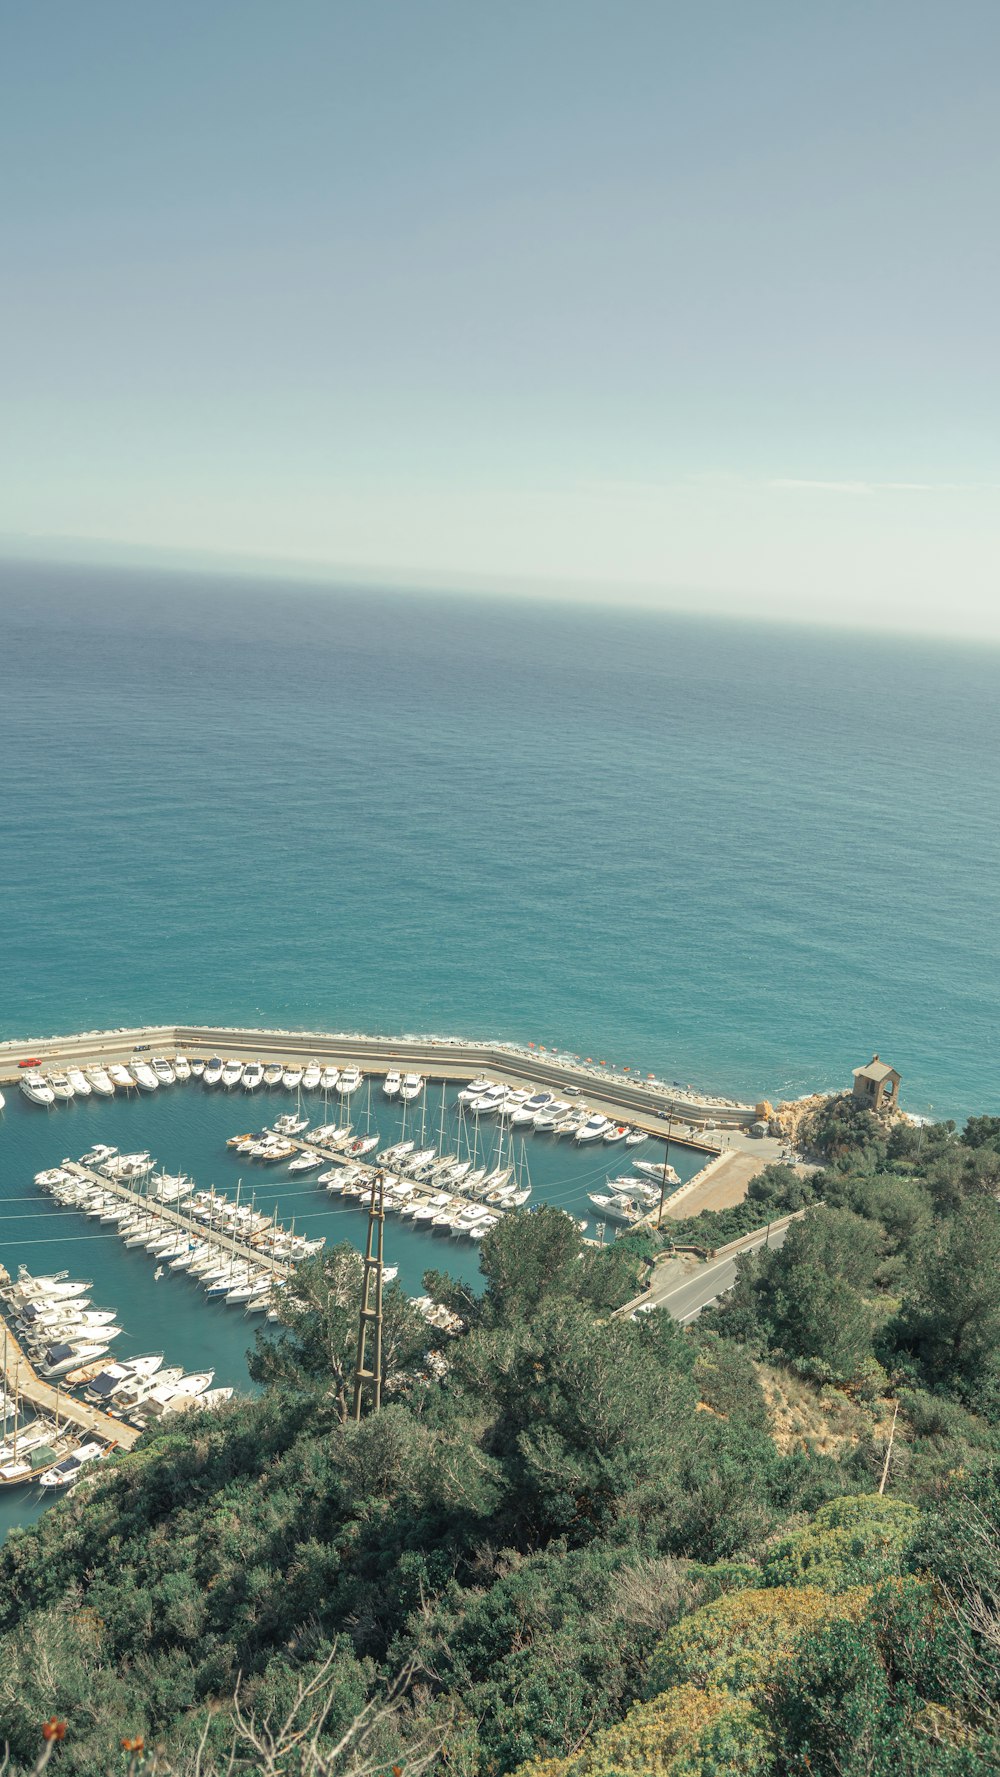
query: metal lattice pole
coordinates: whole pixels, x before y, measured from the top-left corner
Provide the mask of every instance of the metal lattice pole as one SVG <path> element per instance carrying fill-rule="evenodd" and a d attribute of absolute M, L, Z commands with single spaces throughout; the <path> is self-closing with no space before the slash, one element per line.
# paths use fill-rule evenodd
<path fill-rule="evenodd" d="M 382 1301 L 384 1213 L 384 1174 L 380 1168 L 373 1176 L 370 1201 L 355 1375 L 353 1406 L 353 1419 L 360 1422 L 365 1384 L 371 1384 L 371 1410 L 378 1413 L 381 1403 L 382 1371 Z"/>

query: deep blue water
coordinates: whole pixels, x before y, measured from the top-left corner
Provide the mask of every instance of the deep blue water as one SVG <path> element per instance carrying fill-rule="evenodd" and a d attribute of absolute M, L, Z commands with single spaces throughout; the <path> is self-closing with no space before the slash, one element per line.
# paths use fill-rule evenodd
<path fill-rule="evenodd" d="M 998 650 L 561 606 L 294 588 L 205 578 L 5 565 L 0 570 L 0 933 L 0 1032 L 28 1035 L 156 1018 L 494 1034 L 556 1044 L 728 1092 L 777 1095 L 841 1083 L 876 1048 L 902 1070 L 904 1103 L 958 1115 L 996 1104 L 1000 910 Z"/>
<path fill-rule="evenodd" d="M 569 607 L 296 588 L 135 572 L 111 574 L 8 565 L 0 568 L 0 1036 L 27 1036 L 158 1019 L 494 1035 L 556 1045 L 728 1093 L 776 1096 L 845 1083 L 875 1047 L 902 1070 L 904 1104 L 946 1115 L 996 1108 L 1000 909 L 998 651 Z M 253 1331 L 240 1312 L 207 1304 L 189 1281 L 168 1277 L 153 1287 L 151 1262 L 37 1192 L 32 1174 L 102 1139 L 151 1148 L 166 1165 L 232 1190 L 240 1173 L 224 1138 L 266 1114 L 192 1085 L 126 1103 L 74 1105 L 43 1114 L 11 1092 L 0 1128 L 0 1260 L 84 1273 L 127 1328 L 120 1350 L 166 1349 L 169 1361 L 215 1364 L 220 1381 L 246 1384 L 244 1351 Z M 359 1242 L 363 1217 L 333 1203 L 310 1182 L 255 1170 L 251 1187 L 301 1226 Z M 608 1151 L 564 1151 L 540 1139 L 529 1144 L 537 1195 L 586 1211 L 586 1193 L 613 1164 Z M 474 1274 L 475 1253 L 392 1222 L 387 1253 L 412 1291 L 428 1263 Z M 30 1498 L 0 1498 L 0 1527 L 32 1513 Z M 397 1115 L 375 1100 L 384 1130 Z"/>

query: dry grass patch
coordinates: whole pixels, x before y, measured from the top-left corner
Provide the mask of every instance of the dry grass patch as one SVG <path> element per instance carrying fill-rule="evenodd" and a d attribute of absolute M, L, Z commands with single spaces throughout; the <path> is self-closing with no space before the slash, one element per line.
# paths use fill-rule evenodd
<path fill-rule="evenodd" d="M 770 1430 L 776 1446 L 783 1454 L 795 1451 L 815 1452 L 835 1458 L 869 1440 L 882 1423 L 886 1411 L 884 1403 L 877 1403 L 874 1409 L 851 1400 L 836 1390 L 811 1383 L 778 1366 L 760 1363 L 755 1366 L 766 1403 Z"/>

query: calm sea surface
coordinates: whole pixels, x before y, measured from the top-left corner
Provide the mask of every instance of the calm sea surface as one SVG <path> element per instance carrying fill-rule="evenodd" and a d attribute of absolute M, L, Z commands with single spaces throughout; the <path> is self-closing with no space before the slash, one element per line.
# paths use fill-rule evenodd
<path fill-rule="evenodd" d="M 902 1072 L 904 1104 L 947 1116 L 998 1108 L 997 1002 L 1000 985 L 1000 651 L 566 607 L 283 587 L 136 572 L 109 574 L 6 565 L 0 578 L 0 1035 L 20 1037 L 158 1019 L 493 1035 L 551 1044 L 723 1092 L 774 1097 L 843 1084 L 875 1048 Z M 152 1289 L 150 1264 L 36 1193 L 32 1173 L 101 1139 L 151 1148 L 166 1164 L 234 1189 L 238 1173 L 223 1140 L 248 1122 L 244 1105 L 187 1086 L 128 1104 L 74 1105 L 47 1116 L 10 1094 L 0 1129 L 1 1260 L 81 1270 L 127 1326 L 130 1350 L 165 1348 L 176 1362 L 215 1360 L 220 1380 L 240 1381 L 248 1323 L 171 1277 Z M 284 1184 L 256 1172 L 252 1183 L 305 1225 L 358 1240 L 362 1218 L 332 1205 L 307 1179 Z M 528 1146 L 538 1194 L 578 1204 L 608 1155 L 559 1153 L 539 1140 Z M 416 1288 L 424 1263 L 476 1266 L 455 1244 L 395 1230 L 404 1281 Z"/>

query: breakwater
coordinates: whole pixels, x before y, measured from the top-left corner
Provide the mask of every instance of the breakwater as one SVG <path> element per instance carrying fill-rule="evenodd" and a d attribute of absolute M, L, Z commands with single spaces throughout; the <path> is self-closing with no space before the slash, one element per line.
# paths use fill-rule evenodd
<path fill-rule="evenodd" d="M 384 1074 L 392 1068 L 411 1068 L 436 1081 L 455 1081 L 483 1071 L 510 1086 L 538 1085 L 580 1092 L 597 1111 L 623 1117 L 652 1134 L 661 1134 L 664 1117 L 676 1120 L 671 1139 L 693 1141 L 719 1130 L 748 1127 L 755 1119 L 755 1106 L 730 1099 L 701 1095 L 658 1079 L 614 1072 L 566 1054 L 490 1040 L 479 1041 L 435 1036 L 392 1036 L 175 1024 L 146 1026 L 8 1041 L 0 1044 L 0 1081 L 16 1082 L 23 1059 L 38 1058 L 45 1067 L 78 1062 L 127 1061 L 138 1046 L 168 1052 L 219 1053 L 247 1060 L 354 1062 L 367 1073 Z"/>

